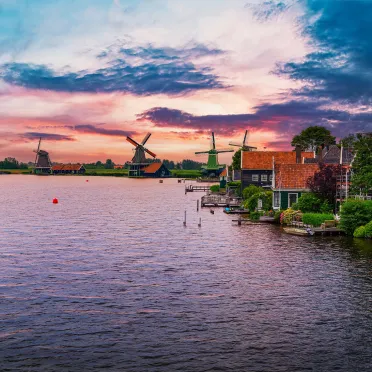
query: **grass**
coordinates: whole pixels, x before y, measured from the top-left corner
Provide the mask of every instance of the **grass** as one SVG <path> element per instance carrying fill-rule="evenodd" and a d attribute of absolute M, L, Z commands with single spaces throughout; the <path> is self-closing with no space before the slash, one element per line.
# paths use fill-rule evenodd
<path fill-rule="evenodd" d="M 30 169 L 0 169 L 0 173 L 13 174 L 31 174 L 32 170 Z"/>
<path fill-rule="evenodd" d="M 86 171 L 85 175 L 90 176 L 104 176 L 123 177 L 127 177 L 128 175 L 128 169 L 86 169 Z"/>
<path fill-rule="evenodd" d="M 172 169 L 171 172 L 173 177 L 182 178 L 197 178 L 202 176 L 202 175 L 201 171 L 197 170 L 186 170 Z"/>

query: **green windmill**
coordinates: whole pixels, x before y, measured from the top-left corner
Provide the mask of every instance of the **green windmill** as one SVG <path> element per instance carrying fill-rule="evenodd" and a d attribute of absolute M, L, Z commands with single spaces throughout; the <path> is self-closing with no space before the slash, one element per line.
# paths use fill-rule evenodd
<path fill-rule="evenodd" d="M 221 164 L 219 164 L 218 159 L 218 154 L 221 153 L 232 152 L 235 150 L 231 149 L 221 149 L 217 150 L 216 147 L 215 141 L 214 132 L 212 132 L 211 141 L 211 146 L 210 150 L 206 151 L 201 151 L 195 152 L 196 155 L 207 154 L 208 154 L 208 158 L 207 165 L 203 166 L 202 167 L 202 172 L 204 176 L 211 177 L 215 177 L 219 176 L 222 171 L 225 167 L 225 165 Z"/>

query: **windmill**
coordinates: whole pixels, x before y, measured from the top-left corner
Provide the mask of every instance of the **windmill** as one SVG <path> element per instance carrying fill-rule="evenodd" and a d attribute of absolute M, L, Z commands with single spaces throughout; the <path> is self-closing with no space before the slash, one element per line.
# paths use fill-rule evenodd
<path fill-rule="evenodd" d="M 196 155 L 207 154 L 208 154 L 208 159 L 207 164 L 206 166 L 202 166 L 202 170 L 203 174 L 208 176 L 210 177 L 214 177 L 219 175 L 225 167 L 225 165 L 222 165 L 218 163 L 218 154 L 221 153 L 232 152 L 235 150 L 231 149 L 221 149 L 217 150 L 215 141 L 214 132 L 212 132 L 211 139 L 211 147 L 209 150 L 205 151 L 201 151 L 195 152 Z"/>
<path fill-rule="evenodd" d="M 247 140 L 249 136 L 249 131 L 247 130 L 246 129 L 245 134 L 243 140 L 244 141 L 240 144 L 234 143 L 229 143 L 230 146 L 233 146 L 240 147 L 242 151 L 252 151 L 257 149 L 257 147 L 250 146 L 246 145 Z"/>
<path fill-rule="evenodd" d="M 134 150 L 135 152 L 131 164 L 130 162 L 129 176 L 140 176 L 142 168 L 143 168 L 149 164 L 146 160 L 146 153 L 150 155 L 151 157 L 156 158 L 156 154 L 144 147 L 150 137 L 152 133 L 148 133 L 144 138 L 140 144 L 131 138 L 132 137 L 127 136 L 126 140 L 132 144 L 135 148 Z"/>
<path fill-rule="evenodd" d="M 41 142 L 42 138 L 40 137 L 37 150 L 33 150 L 36 154 L 35 159 L 34 168 L 33 172 L 37 174 L 47 174 L 51 172 L 51 169 L 52 165 L 49 157 L 49 153 L 46 151 L 40 149 L 41 145 Z"/>

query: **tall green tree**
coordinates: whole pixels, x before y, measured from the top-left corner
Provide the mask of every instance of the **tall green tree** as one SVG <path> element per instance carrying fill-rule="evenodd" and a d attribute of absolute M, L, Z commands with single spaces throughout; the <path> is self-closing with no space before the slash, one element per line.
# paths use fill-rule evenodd
<path fill-rule="evenodd" d="M 232 166 L 233 170 L 241 170 L 241 154 L 242 150 L 240 149 L 234 153 L 232 160 Z"/>
<path fill-rule="evenodd" d="M 329 145 L 337 143 L 334 136 L 332 136 L 330 131 L 323 127 L 319 126 L 310 126 L 304 130 L 298 135 L 294 136 L 291 143 L 292 146 L 296 147 L 297 145 L 301 147 L 302 151 L 308 150 L 315 151 L 319 146 L 324 145 Z"/>
<path fill-rule="evenodd" d="M 352 186 L 351 187 L 353 192 L 357 194 L 362 193 L 367 193 L 372 190 L 372 135 L 368 135 L 358 134 L 357 139 L 354 143 L 354 151 L 355 155 L 354 159 L 352 163 L 352 167 L 353 175 L 351 181 Z"/>
<path fill-rule="evenodd" d="M 104 166 L 105 169 L 112 169 L 114 168 L 114 164 L 112 160 L 111 159 L 107 159 Z"/>

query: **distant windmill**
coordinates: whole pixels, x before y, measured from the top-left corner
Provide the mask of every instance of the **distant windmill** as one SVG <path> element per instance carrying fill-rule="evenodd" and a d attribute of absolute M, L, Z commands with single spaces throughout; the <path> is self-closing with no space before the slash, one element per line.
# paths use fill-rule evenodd
<path fill-rule="evenodd" d="M 141 169 L 146 165 L 148 165 L 148 162 L 146 162 L 146 155 L 145 153 L 149 154 L 151 157 L 156 158 L 156 154 L 144 147 L 151 135 L 151 133 L 148 133 L 144 138 L 141 143 L 139 143 L 132 139 L 131 137 L 127 136 L 126 140 L 132 144 L 136 148 L 134 149 L 135 153 L 132 159 L 132 163 L 130 164 L 129 175 L 130 176 L 140 176 Z"/>
<path fill-rule="evenodd" d="M 234 146 L 239 147 L 244 151 L 252 151 L 257 149 L 257 147 L 249 146 L 246 144 L 249 136 L 249 131 L 247 130 L 246 129 L 245 134 L 243 140 L 244 141 L 240 144 L 234 143 L 229 143 L 230 146 Z"/>
<path fill-rule="evenodd" d="M 218 154 L 221 153 L 232 152 L 235 150 L 231 149 L 221 149 L 217 150 L 215 141 L 214 132 L 212 132 L 211 139 L 211 147 L 209 150 L 205 151 L 201 151 L 195 152 L 196 155 L 207 154 L 208 154 L 208 158 L 207 165 L 202 167 L 202 172 L 206 175 L 210 177 L 218 176 L 222 171 L 225 167 L 225 165 L 220 165 L 218 162 Z"/>
<path fill-rule="evenodd" d="M 52 165 L 49 157 L 49 153 L 46 151 L 40 149 L 41 145 L 41 142 L 42 138 L 40 137 L 38 146 L 37 150 L 34 150 L 35 154 L 36 152 L 34 167 L 34 173 L 40 174 L 41 173 L 50 173 Z"/>

